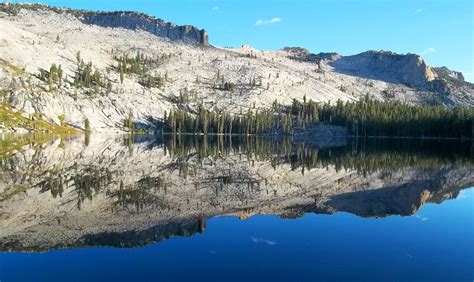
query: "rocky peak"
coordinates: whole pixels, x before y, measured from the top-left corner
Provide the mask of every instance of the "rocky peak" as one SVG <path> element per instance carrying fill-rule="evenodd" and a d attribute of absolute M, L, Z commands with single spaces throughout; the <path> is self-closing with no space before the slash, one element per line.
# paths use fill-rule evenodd
<path fill-rule="evenodd" d="M 332 65 L 340 72 L 353 75 L 396 83 L 402 83 L 412 87 L 424 89 L 431 87 L 429 83 L 437 78 L 437 74 L 433 70 L 419 55 L 413 54 L 401 54 L 385 51 L 368 51 L 362 53 L 350 56 L 345 56 L 340 59 L 333 62 Z"/>
<path fill-rule="evenodd" d="M 283 51 L 294 54 L 307 55 L 309 55 L 309 51 L 307 49 L 299 47 L 285 47 L 281 50 Z"/>
<path fill-rule="evenodd" d="M 465 79 L 462 73 L 460 72 L 451 70 L 445 66 L 441 66 L 443 67 L 438 67 L 434 68 L 434 70 L 439 76 L 444 77 L 449 77 L 457 80 L 464 81 Z"/>
<path fill-rule="evenodd" d="M 303 61 L 314 61 L 318 62 L 323 61 L 327 61 L 331 62 L 337 60 L 342 57 L 337 53 L 333 52 L 325 53 L 323 52 L 316 54 L 309 52 L 307 49 L 299 47 L 285 47 L 281 50 L 289 54 L 288 57 L 292 59 Z"/>
<path fill-rule="evenodd" d="M 321 60 L 330 62 L 335 61 L 341 58 L 342 57 L 339 53 L 333 52 L 322 52 L 315 55 L 315 56 L 321 59 Z"/>

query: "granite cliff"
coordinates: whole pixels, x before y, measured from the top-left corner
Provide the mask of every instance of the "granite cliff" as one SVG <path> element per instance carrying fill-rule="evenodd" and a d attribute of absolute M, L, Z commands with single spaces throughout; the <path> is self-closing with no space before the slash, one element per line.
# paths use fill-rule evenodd
<path fill-rule="evenodd" d="M 395 83 L 400 83 L 405 84 L 411 87 L 420 88 L 430 88 L 430 82 L 437 78 L 436 74 L 419 55 L 413 54 L 400 55 L 392 52 L 378 51 L 369 51 L 351 56 L 344 56 L 337 60 L 333 61 L 331 65 L 335 67 L 338 71 L 352 75 Z"/>
<path fill-rule="evenodd" d="M 39 4 L 31 4 L 27 3 L 17 4 L 2 3 L 0 6 L 0 11 L 12 15 L 18 15 L 24 9 L 39 12 L 55 11 L 54 13 L 71 15 L 81 20 L 84 24 L 95 25 L 112 28 L 120 28 L 134 30 L 143 30 L 160 37 L 167 38 L 173 41 L 182 41 L 187 43 L 196 44 L 208 45 L 208 35 L 207 31 L 189 25 L 179 26 L 169 22 L 141 13 L 129 11 L 122 11 L 110 12 L 100 11 L 76 10 L 65 8 L 61 8 Z"/>
<path fill-rule="evenodd" d="M 208 45 L 208 33 L 204 29 L 200 30 L 195 27 L 187 25 L 179 26 L 147 15 L 142 13 L 130 12 L 86 12 L 79 16 L 83 23 L 113 28 L 121 28 L 135 30 L 140 29 L 151 33 L 157 36 L 167 38 L 174 41 L 180 40 L 186 43 Z"/>

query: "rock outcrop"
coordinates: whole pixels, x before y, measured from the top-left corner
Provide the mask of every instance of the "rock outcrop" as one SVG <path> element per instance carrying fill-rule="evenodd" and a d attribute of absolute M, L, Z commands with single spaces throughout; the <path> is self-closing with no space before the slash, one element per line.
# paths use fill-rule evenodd
<path fill-rule="evenodd" d="M 323 61 L 330 62 L 340 59 L 342 56 L 339 54 L 335 52 L 323 52 L 316 54 L 311 53 L 307 49 L 299 47 L 285 47 L 281 50 L 289 54 L 288 58 L 309 62 L 319 62 Z"/>
<path fill-rule="evenodd" d="M 204 29 L 200 30 L 197 28 L 189 25 L 179 26 L 142 13 L 130 12 L 86 12 L 80 16 L 82 23 L 96 25 L 104 27 L 121 28 L 136 30 L 143 30 L 160 37 L 164 37 L 174 41 L 182 41 L 186 43 L 208 45 L 208 33 Z"/>
<path fill-rule="evenodd" d="M 436 73 L 441 77 L 449 77 L 453 79 L 463 81 L 465 80 L 464 75 L 460 72 L 451 70 L 445 66 L 441 67 L 437 67 L 433 68 Z"/>
<path fill-rule="evenodd" d="M 424 89 L 430 89 L 429 83 L 437 78 L 437 74 L 433 70 L 419 55 L 413 54 L 409 54 L 403 55 L 385 51 L 368 51 L 355 55 L 342 57 L 338 60 L 335 60 L 332 64 L 336 71 L 351 75 L 355 75 L 366 78 L 380 80 L 395 83 L 401 83 L 413 87 Z"/>
<path fill-rule="evenodd" d="M 401 84 L 418 89 L 429 90 L 433 88 L 432 81 L 436 80 L 440 76 L 449 77 L 455 80 L 465 81 L 462 73 L 449 70 L 445 67 L 437 68 L 431 68 L 419 55 L 413 54 L 400 54 L 384 51 L 369 51 L 354 55 L 348 56 L 341 56 L 340 54 L 332 52 L 323 52 L 316 54 L 310 52 L 306 49 L 298 47 L 286 47 L 281 50 L 288 54 L 288 58 L 299 61 L 306 62 L 314 62 L 318 64 L 318 68 L 321 69 L 322 62 L 328 64 L 334 68 L 336 72 L 344 74 L 373 80 L 377 80 L 397 84 Z"/>
<path fill-rule="evenodd" d="M 328 61 L 329 62 L 335 61 L 341 58 L 342 57 L 340 54 L 333 52 L 322 52 L 317 54 L 314 56 L 324 61 Z"/>

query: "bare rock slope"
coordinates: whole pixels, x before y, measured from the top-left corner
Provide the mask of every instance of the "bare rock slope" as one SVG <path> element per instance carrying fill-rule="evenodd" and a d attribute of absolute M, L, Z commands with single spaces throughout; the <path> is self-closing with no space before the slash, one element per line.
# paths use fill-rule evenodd
<path fill-rule="evenodd" d="M 144 14 L 131 12 L 98 12 L 64 9 L 36 4 L 0 4 L 0 99 L 28 117 L 37 116 L 58 124 L 62 122 L 80 128 L 84 128 L 84 120 L 88 119 L 93 131 L 123 131 L 124 120 L 130 116 L 139 125 L 150 126 L 152 121 L 179 107 L 193 111 L 199 104 L 208 109 L 225 110 L 235 114 L 270 107 L 275 100 L 288 105 L 293 99 L 302 100 L 304 96 L 317 102 L 354 101 L 368 94 L 375 99 L 396 100 L 427 104 L 441 103 L 448 106 L 474 105 L 474 88 L 457 73 L 443 68 L 430 68 L 419 55 L 402 55 L 381 51 L 371 51 L 351 56 L 344 56 L 334 53 L 313 54 L 302 48 L 286 48 L 275 51 L 260 51 L 245 45 L 240 48 L 221 48 L 208 45 L 207 31 L 189 26 L 177 26 Z M 85 64 L 89 63 L 93 74 L 101 78 L 101 85 L 78 85 L 75 81 L 78 76 L 78 53 Z M 120 75 L 120 57 L 127 55 L 133 58 L 138 55 L 144 58 L 142 70 Z M 53 64 L 62 68 L 62 78 L 58 83 L 47 79 Z"/>

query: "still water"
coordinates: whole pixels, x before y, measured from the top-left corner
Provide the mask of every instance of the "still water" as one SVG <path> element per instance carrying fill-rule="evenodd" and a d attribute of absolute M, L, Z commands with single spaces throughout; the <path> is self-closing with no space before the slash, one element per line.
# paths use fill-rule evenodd
<path fill-rule="evenodd" d="M 299 140 L 277 140 L 260 138 L 172 137 L 97 136 L 86 138 L 20 141 L 23 146 L 11 146 L 12 141 L 2 143 L 16 149 L 0 150 L 0 281 L 360 281 L 472 281 L 474 277 L 474 188 L 474 145 L 470 142 L 453 141 L 387 140 L 331 140 L 327 142 L 303 142 Z"/>

